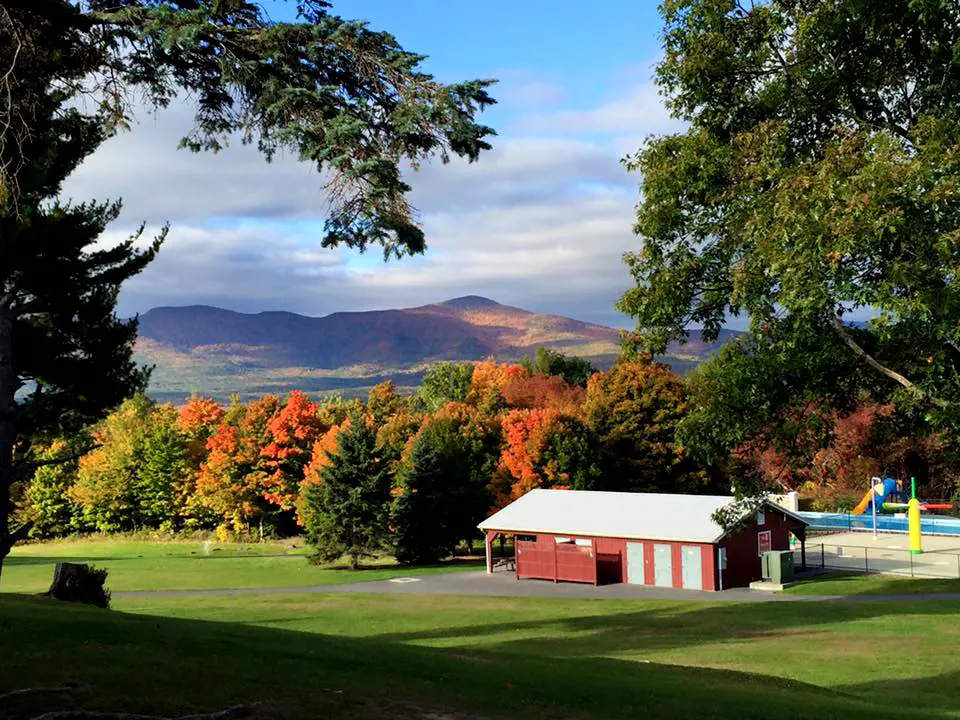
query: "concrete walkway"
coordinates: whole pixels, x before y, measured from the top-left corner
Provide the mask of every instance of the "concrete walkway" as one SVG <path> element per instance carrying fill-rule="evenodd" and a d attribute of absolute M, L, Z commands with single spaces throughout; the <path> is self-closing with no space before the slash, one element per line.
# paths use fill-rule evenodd
<path fill-rule="evenodd" d="M 710 592 L 620 584 L 595 587 L 590 585 L 529 580 L 518 581 L 511 574 L 499 573 L 489 576 L 482 572 L 463 572 L 348 584 L 292 587 L 153 591 L 119 591 L 111 593 L 116 597 L 173 597 L 269 594 L 323 593 L 332 594 L 369 593 L 404 595 L 438 595 L 493 596 L 583 599 L 640 600 L 763 602 L 874 601 L 960 600 L 960 593 L 901 595 L 790 595 L 738 588 L 719 592 Z"/>

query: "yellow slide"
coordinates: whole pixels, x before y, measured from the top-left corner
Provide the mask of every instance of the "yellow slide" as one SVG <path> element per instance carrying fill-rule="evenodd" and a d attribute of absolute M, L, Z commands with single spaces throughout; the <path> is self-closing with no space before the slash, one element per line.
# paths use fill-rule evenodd
<path fill-rule="evenodd" d="M 871 490 L 866 493 L 861 501 L 851 512 L 855 515 L 861 515 L 869 506 L 872 498 L 876 499 L 879 510 L 888 496 L 895 495 L 899 490 L 899 486 L 898 481 L 893 478 L 886 478 L 881 481 L 876 483 L 872 486 Z M 876 477 L 872 480 L 881 480 Z"/>
<path fill-rule="evenodd" d="M 875 489 L 871 488 L 871 490 L 866 493 L 858 505 L 852 509 L 851 514 L 858 515 L 863 514 L 870 503 L 871 497 L 876 495 Z"/>

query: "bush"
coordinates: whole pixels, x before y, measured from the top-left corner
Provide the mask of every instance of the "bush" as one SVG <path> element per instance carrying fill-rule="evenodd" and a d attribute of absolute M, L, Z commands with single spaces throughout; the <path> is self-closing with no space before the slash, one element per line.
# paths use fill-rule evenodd
<path fill-rule="evenodd" d="M 109 608 L 111 596 L 104 586 L 108 574 L 107 570 L 84 564 L 58 562 L 55 571 L 53 581 L 47 595 L 59 600 L 89 604 L 104 608 Z"/>

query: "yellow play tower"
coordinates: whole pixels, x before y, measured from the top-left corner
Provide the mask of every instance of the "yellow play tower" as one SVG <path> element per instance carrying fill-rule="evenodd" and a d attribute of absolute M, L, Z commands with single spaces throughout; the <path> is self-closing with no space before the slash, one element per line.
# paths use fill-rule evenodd
<path fill-rule="evenodd" d="M 911 497 L 908 503 L 907 514 L 908 520 L 909 542 L 910 554 L 922 554 L 921 539 L 921 522 L 920 503 L 916 496 L 915 478 L 911 477 Z"/>

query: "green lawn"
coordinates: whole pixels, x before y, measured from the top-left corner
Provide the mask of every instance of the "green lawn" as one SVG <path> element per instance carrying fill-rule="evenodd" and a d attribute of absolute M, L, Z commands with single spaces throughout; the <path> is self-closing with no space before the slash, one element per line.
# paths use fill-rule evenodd
<path fill-rule="evenodd" d="M 212 543 L 207 552 L 202 542 L 156 542 L 121 540 L 87 540 L 29 544 L 16 547 L 5 563 L 0 585 L 0 592 L 35 593 L 47 591 L 57 560 L 88 562 L 109 571 L 107 586 L 113 591 L 181 589 L 302 587 L 384 579 L 401 575 L 436 573 L 478 568 L 476 563 L 448 563 L 436 567 L 412 569 L 400 567 L 388 560 L 382 560 L 362 570 L 352 571 L 343 566 L 323 567 L 312 565 L 306 558 L 304 549 L 281 543 L 246 544 L 234 543 L 222 544 Z"/>
<path fill-rule="evenodd" d="M 3 689 L 74 682 L 86 688 L 74 701 L 82 706 L 139 712 L 183 713 L 257 701 L 269 703 L 268 715 L 281 717 L 428 718 L 522 717 L 527 718 L 767 718 L 783 707 L 783 717 L 838 718 L 955 718 L 960 707 L 960 659 L 954 649 L 960 635 L 955 603 L 778 603 L 762 604 L 583 601 L 503 598 L 293 594 L 289 595 L 173 598 L 121 598 L 112 612 L 15 596 L 0 597 L 0 647 L 17 649 L 4 657 Z"/>
<path fill-rule="evenodd" d="M 48 709 L 76 707 L 174 716 L 225 707 L 240 702 L 263 702 L 262 718 L 473 720 L 480 718 L 744 718 L 960 718 L 960 615 L 956 601 L 763 603 L 570 600 L 523 598 L 291 593 L 232 596 L 116 596 L 110 611 L 13 594 L 0 595 L 0 692 L 26 687 L 72 684 L 79 690 L 64 696 L 25 698 L 0 706 L 0 717 L 33 717 Z M 171 589 L 193 585 L 239 587 L 257 580 L 265 586 L 312 584 L 412 572 L 386 566 L 358 573 L 313 567 L 300 555 L 269 554 L 299 551 L 281 546 L 229 546 L 205 556 L 198 544 L 111 542 L 36 545 L 18 549 L 2 583 L 27 583 L 30 572 L 42 567 L 44 587 L 54 558 L 90 559 L 111 569 L 110 584 Z M 809 592 L 836 592 L 832 587 L 867 588 L 871 582 L 901 582 L 892 578 L 832 576 L 809 585 Z"/>
<path fill-rule="evenodd" d="M 785 593 L 799 595 L 908 595 L 942 593 L 960 593 L 960 579 L 940 578 L 912 578 L 889 575 L 841 572 L 830 572 L 785 589 Z"/>

